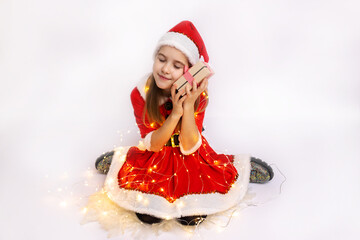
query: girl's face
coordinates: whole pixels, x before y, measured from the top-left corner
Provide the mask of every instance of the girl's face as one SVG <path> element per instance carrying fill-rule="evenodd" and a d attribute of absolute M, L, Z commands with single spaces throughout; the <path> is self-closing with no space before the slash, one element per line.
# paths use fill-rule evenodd
<path fill-rule="evenodd" d="M 161 89 L 165 90 L 166 92 L 170 92 L 170 89 L 174 82 L 182 76 L 184 72 L 184 66 L 189 67 L 189 64 L 186 56 L 182 52 L 175 48 L 170 46 L 162 46 L 156 55 L 153 66 L 153 74 L 155 81 L 156 85 Z"/>

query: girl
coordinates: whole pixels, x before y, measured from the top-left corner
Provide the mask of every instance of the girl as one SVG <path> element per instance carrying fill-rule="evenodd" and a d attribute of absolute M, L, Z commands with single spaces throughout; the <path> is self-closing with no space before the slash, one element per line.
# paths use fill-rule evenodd
<path fill-rule="evenodd" d="M 100 172 L 108 173 L 104 188 L 109 198 L 119 206 L 135 212 L 140 221 L 149 224 L 159 223 L 164 219 L 174 218 L 183 225 L 196 225 L 202 222 L 208 215 L 223 211 L 233 207 L 241 201 L 247 190 L 248 183 L 265 183 L 271 180 L 273 176 L 273 172 L 270 166 L 258 159 L 252 158 L 247 155 L 231 155 L 217 154 L 209 145 L 206 139 L 202 135 L 204 114 L 208 99 L 207 93 L 208 79 L 204 78 L 198 87 L 194 81 L 191 89 L 187 85 L 186 94 L 183 98 L 177 90 L 174 82 L 184 74 L 184 69 L 188 69 L 202 58 L 206 62 L 210 61 L 203 40 L 195 27 L 190 21 L 183 21 L 174 27 L 161 38 L 155 50 L 152 74 L 138 86 L 134 88 L 131 94 L 131 99 L 137 124 L 144 144 L 136 147 L 118 148 L 99 157 L 96 162 L 96 167 Z"/>

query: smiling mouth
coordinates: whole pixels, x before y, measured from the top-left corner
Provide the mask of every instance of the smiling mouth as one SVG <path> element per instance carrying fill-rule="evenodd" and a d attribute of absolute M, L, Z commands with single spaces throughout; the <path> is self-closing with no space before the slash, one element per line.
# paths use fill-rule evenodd
<path fill-rule="evenodd" d="M 163 80 L 172 80 L 170 79 L 165 77 L 159 74 L 157 75 Z"/>

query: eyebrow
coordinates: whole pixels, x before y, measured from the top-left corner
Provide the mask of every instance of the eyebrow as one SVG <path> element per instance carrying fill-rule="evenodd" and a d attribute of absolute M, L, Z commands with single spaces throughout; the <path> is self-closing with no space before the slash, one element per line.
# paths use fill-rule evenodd
<path fill-rule="evenodd" d="M 178 63 L 184 66 L 186 65 L 180 61 L 176 60 L 175 59 L 175 63 Z M 167 58 L 165 55 L 159 52 L 158 55 L 162 55 L 160 56 Z"/>

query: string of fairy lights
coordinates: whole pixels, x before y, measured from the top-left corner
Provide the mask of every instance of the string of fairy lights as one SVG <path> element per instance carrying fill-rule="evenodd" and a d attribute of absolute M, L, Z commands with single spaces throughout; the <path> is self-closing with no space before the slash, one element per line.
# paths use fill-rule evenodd
<path fill-rule="evenodd" d="M 104 181 L 106 186 L 111 187 L 118 186 L 118 179 L 106 177 L 106 176 L 98 173 L 94 167 L 90 167 L 82 174 L 82 179 L 75 183 L 62 186 L 57 186 L 47 190 L 48 197 L 53 197 L 55 203 L 62 209 L 72 209 L 75 207 L 84 217 L 88 214 L 90 210 L 86 203 L 91 195 L 97 192 L 101 193 L 103 198 L 97 200 L 99 205 L 104 201 L 110 201 L 104 187 Z M 218 221 L 212 220 L 210 216 L 206 222 L 214 224 L 217 231 L 221 233 L 229 223 L 232 218 L 238 216 L 240 207 L 237 209 L 228 211 L 225 213 L 220 213 L 216 216 L 226 217 L 225 223 L 222 221 Z M 119 136 L 119 145 L 123 145 L 132 134 L 136 132 L 138 137 L 141 131 L 137 130 L 137 125 L 135 122 L 133 128 L 122 131 L 118 129 L 117 133 Z M 211 157 L 211 155 L 205 147 L 207 157 L 209 157 L 207 164 L 213 167 L 215 167 L 224 171 L 228 163 L 220 164 L 218 160 Z M 158 168 L 158 162 L 152 162 L 148 168 L 136 168 L 130 165 L 129 172 L 136 170 L 145 171 L 149 173 L 156 172 Z M 136 201 L 145 206 L 150 205 L 150 200 L 140 192 L 136 196 Z M 98 213 L 103 218 L 107 218 L 113 216 L 110 209 L 106 209 Z M 185 202 L 181 200 L 177 199 L 176 204 L 179 209 L 185 208 L 186 204 Z M 167 181 L 173 178 L 177 179 L 177 170 L 172 175 L 168 175 L 163 181 Z M 189 170 L 184 163 L 176 167 L 176 169 L 184 168 L 188 175 L 190 175 Z M 71 179 L 68 173 L 64 173 L 58 178 L 61 180 Z M 203 178 L 211 178 L 210 175 L 201 175 L 199 176 L 203 186 L 204 186 Z M 143 181 L 135 181 L 134 184 L 141 189 L 141 185 L 146 183 Z M 125 161 L 126 154 L 122 154 L 118 161 Z M 137 147 L 145 149 L 144 144 L 141 140 Z M 112 147 L 125 152 L 126 148 L 118 147 L 115 145 Z M 216 184 L 223 184 L 215 179 L 211 180 Z M 160 186 L 159 193 L 164 192 L 164 188 Z M 164 216 L 164 219 L 171 220 L 171 216 Z M 187 184 L 188 192 L 191 184 L 188 180 Z M 154 184 L 158 180 L 152 179 L 149 181 Z M 48 180 L 50 177 L 47 173 L 44 178 Z M 236 187 L 235 180 L 232 184 L 232 188 Z M 186 234 L 192 233 L 195 231 L 190 231 L 186 230 Z M 181 154 L 178 156 L 184 160 L 184 156 Z M 178 179 L 176 182 L 175 190 L 179 183 Z M 224 149 L 223 153 L 227 154 L 228 150 Z M 170 195 L 169 197 L 170 201 L 174 200 Z M 168 151 L 164 148 L 160 151 Z M 185 194 L 184 200 L 188 198 Z M 202 94 L 207 97 L 205 92 Z M 196 113 L 194 117 L 198 117 Z M 207 142 L 204 143 L 206 147 Z M 198 200 L 196 197 L 194 201 Z M 126 182 L 125 185 L 130 183 Z"/>
<path fill-rule="evenodd" d="M 86 169 L 81 175 L 81 179 L 74 183 L 68 183 L 75 179 L 67 172 L 65 172 L 59 176 L 53 178 L 50 174 L 45 174 L 44 179 L 51 182 L 61 183 L 63 185 L 52 186 L 47 191 L 47 197 L 52 199 L 52 204 L 64 210 L 68 209 L 71 210 L 77 209 L 81 215 L 86 215 L 90 209 L 85 205 L 90 195 L 95 192 L 104 191 L 103 187 L 106 176 L 102 174 L 99 174 L 95 168 L 91 166 Z M 122 130 L 124 131 L 118 130 L 119 140 L 120 144 L 122 144 L 126 138 L 135 132 L 139 135 L 139 130 L 135 130 L 136 124 L 135 124 L 134 129 Z M 137 194 L 136 200 L 143 203 L 145 205 L 149 205 L 149 200 L 140 194 Z M 180 201 L 176 203 L 179 208 L 181 208 L 185 206 L 184 202 Z M 103 211 L 102 214 L 104 218 L 109 215 L 109 211 Z M 149 171 L 156 170 L 157 166 L 155 163 Z M 111 184 L 115 179 L 107 179 L 107 184 Z M 176 178 L 176 171 L 171 177 Z M 218 230 L 222 230 L 221 224 L 220 223 Z M 165 217 L 166 220 L 170 220 L 170 217 Z M 139 147 L 143 144 L 140 140 Z M 124 162 L 125 158 L 125 154 L 122 159 Z M 214 164 L 217 165 L 216 160 L 214 160 Z M 190 172 L 187 168 L 185 172 Z M 113 148 L 117 147 L 115 144 Z M 77 175 L 75 178 L 79 178 Z"/>

